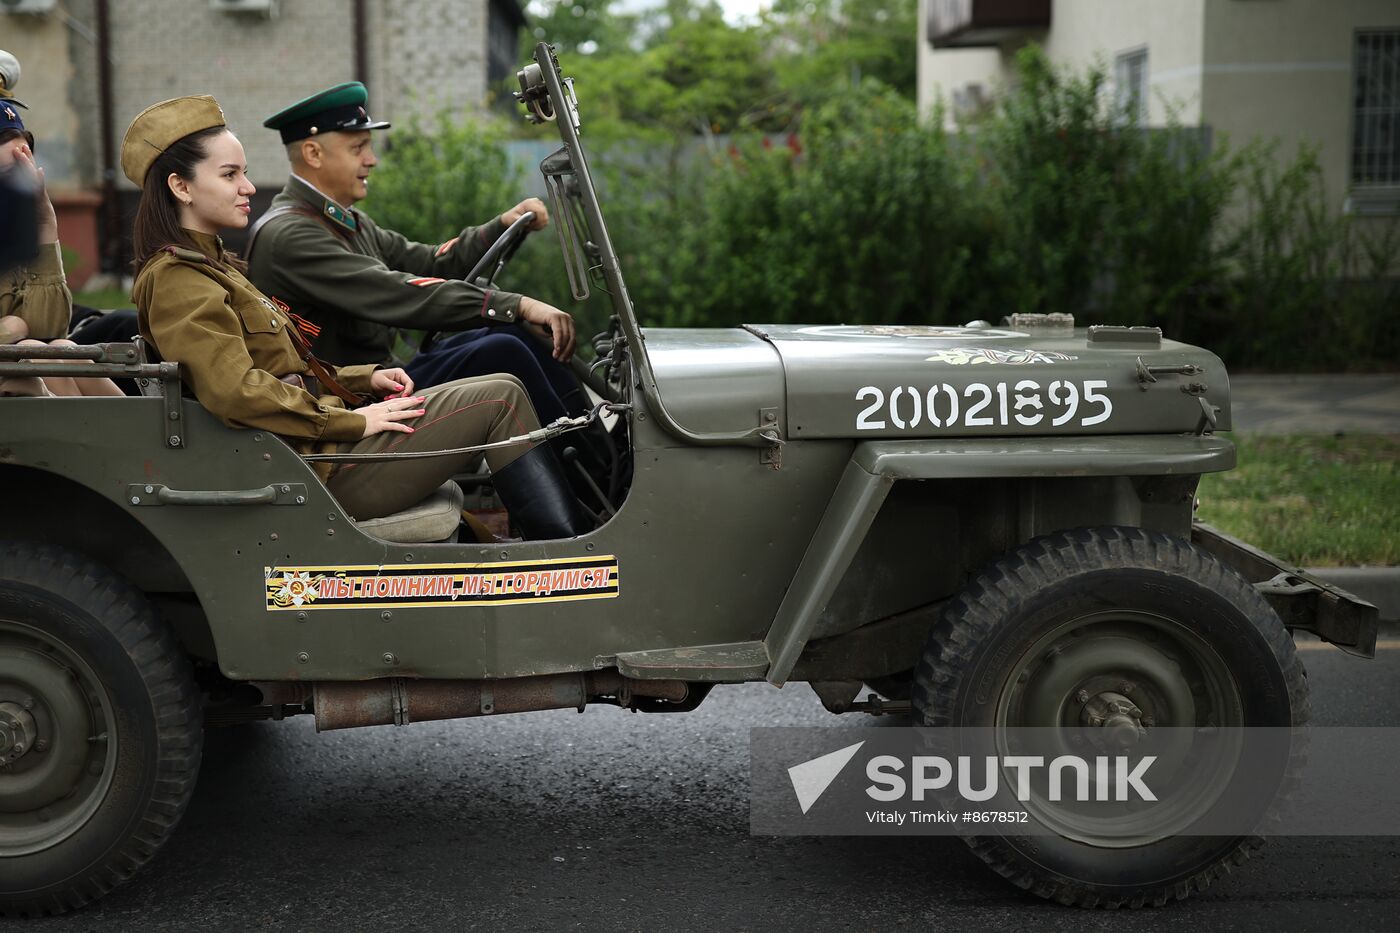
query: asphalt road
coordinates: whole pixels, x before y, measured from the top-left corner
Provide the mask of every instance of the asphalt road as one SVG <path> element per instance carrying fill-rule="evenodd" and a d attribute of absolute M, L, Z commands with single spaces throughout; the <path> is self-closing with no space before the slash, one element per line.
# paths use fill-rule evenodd
<path fill-rule="evenodd" d="M 1276 839 L 1259 857 L 1204 895 L 1160 910 L 1093 912 L 1058 907 L 1019 893 L 982 866 L 957 839 L 767 838 L 748 834 L 748 729 L 764 725 L 852 725 L 823 711 L 808 687 L 719 687 L 699 711 L 669 716 L 630 714 L 608 708 L 318 734 L 306 718 L 211 734 L 199 788 L 176 836 L 138 878 L 89 909 L 65 917 L 8 925 L 33 931 L 510 929 L 517 930 L 909 929 L 1218 930 L 1342 929 L 1394 931 L 1400 911 L 1400 837 Z M 1352 659 L 1331 648 L 1305 650 L 1318 724 L 1400 725 L 1400 638 L 1390 635 L 1376 662 Z"/>

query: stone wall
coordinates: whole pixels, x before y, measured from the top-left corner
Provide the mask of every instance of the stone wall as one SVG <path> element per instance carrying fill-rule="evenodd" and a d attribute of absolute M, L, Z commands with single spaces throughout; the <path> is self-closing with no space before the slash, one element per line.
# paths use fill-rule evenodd
<path fill-rule="evenodd" d="M 115 122 L 118 138 L 139 111 L 159 100 L 191 94 L 211 94 L 219 100 L 229 125 L 244 144 L 252 180 L 259 185 L 279 184 L 286 177 L 286 159 L 277 134 L 260 126 L 264 118 L 301 98 L 333 84 L 354 79 L 354 39 L 348 4 L 340 0 L 283 0 L 275 18 L 214 10 L 208 3 L 185 0 L 123 0 L 113 6 L 111 50 L 113 63 Z M 128 187 L 130 183 L 121 178 L 118 185 Z"/>
<path fill-rule="evenodd" d="M 260 125 L 268 115 L 322 88 L 356 78 L 352 4 L 347 0 L 279 0 L 275 17 L 213 9 L 208 0 L 110 0 L 115 150 L 128 122 L 143 108 L 156 101 L 188 94 L 212 94 L 220 101 L 230 125 L 244 143 L 255 185 L 280 185 L 287 171 L 279 137 Z M 444 108 L 484 114 L 488 106 L 488 0 L 367 0 L 367 47 L 371 114 L 402 123 L 415 114 L 425 116 Z M 0 14 L 0 46 L 19 57 L 24 71 L 18 95 L 34 108 L 30 122 L 40 140 L 41 156 L 54 188 L 90 188 L 100 184 L 101 148 L 98 100 L 96 0 L 64 0 L 50 13 L 35 15 Z M 119 176 L 118 188 L 133 187 Z"/>

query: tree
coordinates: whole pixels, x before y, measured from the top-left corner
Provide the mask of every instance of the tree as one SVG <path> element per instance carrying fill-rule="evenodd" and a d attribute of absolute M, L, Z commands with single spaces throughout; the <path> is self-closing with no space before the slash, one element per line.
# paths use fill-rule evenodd
<path fill-rule="evenodd" d="M 834 87 L 854 87 L 871 78 L 879 81 L 912 101 L 916 94 L 917 24 L 917 0 L 775 0 L 761 27 L 767 43 L 783 52 L 774 57 L 780 84 L 799 101 L 807 102 L 825 97 Z"/>
<path fill-rule="evenodd" d="M 636 38 L 639 18 L 636 14 L 621 13 L 616 10 L 616 0 L 533 0 L 528 9 L 531 25 L 521 36 L 526 56 L 540 40 L 550 42 L 562 53 L 604 56 L 629 52 Z"/>
<path fill-rule="evenodd" d="M 587 133 L 606 142 L 620 139 L 674 146 L 696 136 L 706 137 L 748 129 L 781 129 L 786 120 L 775 104 L 782 98 L 760 34 L 756 30 L 729 26 L 715 4 L 698 5 L 684 0 L 674 0 L 667 8 L 667 19 L 639 50 L 573 59 L 567 64 L 587 96 Z"/>

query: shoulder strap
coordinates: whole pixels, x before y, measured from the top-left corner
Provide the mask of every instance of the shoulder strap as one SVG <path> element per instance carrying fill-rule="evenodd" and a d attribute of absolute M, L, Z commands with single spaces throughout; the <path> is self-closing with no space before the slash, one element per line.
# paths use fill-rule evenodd
<path fill-rule="evenodd" d="M 244 254 L 247 259 L 251 260 L 257 235 L 268 222 L 282 216 L 293 213 L 300 213 L 295 205 L 288 205 L 284 204 L 272 207 L 261 216 L 249 229 L 245 246 Z"/>
<path fill-rule="evenodd" d="M 351 409 L 365 404 L 365 399 L 343 386 L 335 377 L 331 369 L 313 354 L 310 345 L 302 334 L 296 323 L 289 321 L 290 326 L 285 328 L 285 332 L 291 339 L 298 355 L 303 360 L 322 386 L 338 397 Z M 279 309 L 291 318 L 297 318 L 285 303 L 274 297 L 269 296 Z"/>
<path fill-rule="evenodd" d="M 244 259 L 251 261 L 258 234 L 269 222 L 291 214 L 308 217 L 317 221 L 337 235 L 337 239 L 343 242 L 347 238 L 346 233 L 330 223 L 315 210 L 303 204 L 285 204 L 272 207 L 259 218 L 249 229 L 244 251 Z"/>

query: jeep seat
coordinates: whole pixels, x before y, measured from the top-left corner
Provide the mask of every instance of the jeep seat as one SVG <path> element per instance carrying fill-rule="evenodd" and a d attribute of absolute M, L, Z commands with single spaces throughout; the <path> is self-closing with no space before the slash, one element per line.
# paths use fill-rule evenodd
<path fill-rule="evenodd" d="M 357 527 L 369 535 L 395 543 L 435 543 L 450 540 L 457 530 L 465 498 L 463 492 L 455 482 L 448 481 L 425 500 L 403 511 L 380 517 L 356 522 Z"/>
<path fill-rule="evenodd" d="M 366 533 L 383 540 L 395 543 L 436 543 L 446 541 L 454 536 L 461 520 L 465 496 L 455 482 L 450 481 L 445 483 L 429 497 L 408 509 L 378 518 L 356 522 L 357 527 Z M 148 343 L 139 334 L 131 342 L 136 346 L 138 359 L 142 363 L 158 362 L 156 355 Z M 158 380 L 143 379 L 138 381 L 142 396 L 159 396 L 163 390 Z"/>

